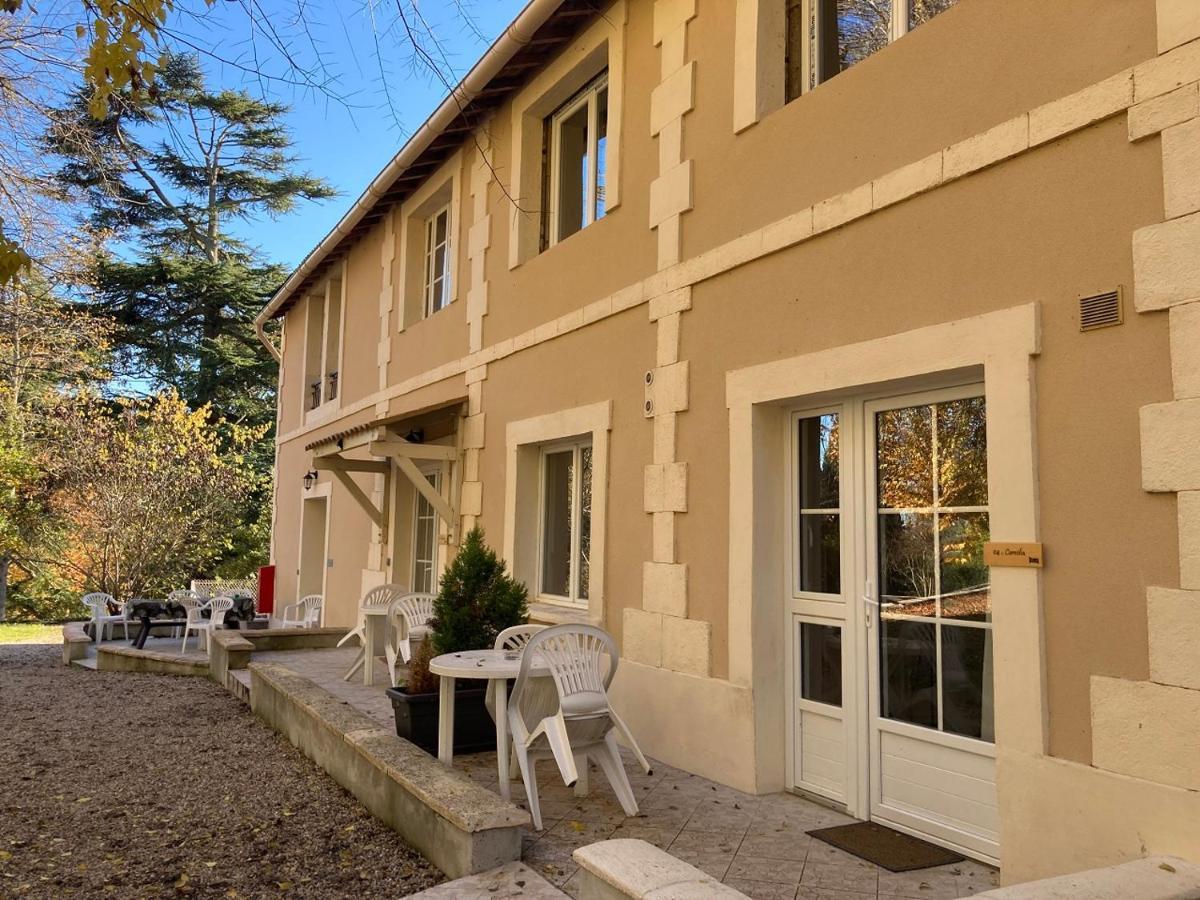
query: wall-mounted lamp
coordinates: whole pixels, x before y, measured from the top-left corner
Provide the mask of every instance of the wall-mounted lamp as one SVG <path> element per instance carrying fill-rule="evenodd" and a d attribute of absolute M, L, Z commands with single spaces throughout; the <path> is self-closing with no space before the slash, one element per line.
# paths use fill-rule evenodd
<path fill-rule="evenodd" d="M 318 473 L 314 470 L 309 470 L 303 477 L 303 485 L 305 491 L 311 490 L 318 480 Z"/>

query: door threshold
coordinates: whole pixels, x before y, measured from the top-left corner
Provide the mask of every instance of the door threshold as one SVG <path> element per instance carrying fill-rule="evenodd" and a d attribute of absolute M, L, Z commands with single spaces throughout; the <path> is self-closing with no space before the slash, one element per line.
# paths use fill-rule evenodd
<path fill-rule="evenodd" d="M 785 792 L 809 801 L 834 811 L 848 815 L 858 820 L 858 817 L 853 814 L 845 803 L 800 787 L 790 786 L 785 788 Z"/>

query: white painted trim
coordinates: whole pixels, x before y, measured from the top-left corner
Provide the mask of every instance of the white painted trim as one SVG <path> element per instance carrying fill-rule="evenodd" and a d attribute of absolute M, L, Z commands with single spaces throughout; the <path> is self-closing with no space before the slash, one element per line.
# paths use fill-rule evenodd
<path fill-rule="evenodd" d="M 508 423 L 506 430 L 506 457 L 503 555 L 517 575 L 518 491 L 532 489 L 519 476 L 521 448 L 538 450 L 539 484 L 531 486 L 540 493 L 541 446 L 548 443 L 590 435 L 592 448 L 592 478 L 591 563 L 589 587 L 588 619 L 595 624 L 603 624 L 605 615 L 606 524 L 607 516 L 609 441 L 612 418 L 612 401 L 601 402 Z M 540 527 L 531 530 L 540 545 Z"/>
<path fill-rule="evenodd" d="M 1060 98 L 907 165 L 754 230 L 629 285 L 591 303 L 464 356 L 447 361 L 346 406 L 338 418 L 345 418 L 374 406 L 507 357 L 641 305 L 669 295 L 871 215 L 880 210 L 941 187 L 1019 155 L 1045 143 L 1125 112 L 1135 102 L 1134 73 L 1140 73 L 1136 96 L 1138 103 L 1172 91 L 1178 78 L 1200 79 L 1200 54 L 1189 58 L 1184 47 Z M 277 444 L 305 436 L 317 426 L 310 424 L 276 436 Z M 829 210 L 842 211 L 834 217 Z"/>
<path fill-rule="evenodd" d="M 729 618 L 729 681 L 751 689 L 755 698 L 756 772 L 760 791 L 776 789 L 783 784 L 785 688 L 778 644 L 782 597 L 783 547 L 769 545 L 780 540 L 778 500 L 755 493 L 755 485 L 778 479 L 778 467 L 786 449 L 784 423 L 789 421 L 784 405 L 800 400 L 817 407 L 833 394 L 906 379 L 924 380 L 931 374 L 983 368 L 988 416 L 988 456 L 992 535 L 995 540 L 1038 541 L 1038 509 L 1032 357 L 1041 351 L 1038 306 L 1031 304 L 728 372 L 725 380 L 730 429 Z M 996 747 L 1042 753 L 1046 745 L 1046 703 L 1039 571 L 997 568 L 993 574 Z"/>

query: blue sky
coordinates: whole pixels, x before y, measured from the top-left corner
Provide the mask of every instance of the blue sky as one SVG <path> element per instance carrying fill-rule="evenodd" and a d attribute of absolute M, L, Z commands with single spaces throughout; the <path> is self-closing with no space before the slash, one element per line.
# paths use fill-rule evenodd
<path fill-rule="evenodd" d="M 394 0 L 257 0 L 270 27 L 277 29 L 283 43 L 306 67 L 321 62 L 325 70 L 319 77 L 333 81 L 323 88 L 295 84 L 294 70 L 268 40 L 252 39 L 249 19 L 240 3 L 217 4 L 204 18 L 179 23 L 184 38 L 212 48 L 224 62 L 210 58 L 205 64 L 214 86 L 240 88 L 292 106 L 289 121 L 303 168 L 330 181 L 341 195 L 323 203 L 305 203 L 284 218 L 250 223 L 234 229 L 239 237 L 261 248 L 269 258 L 292 268 L 323 238 L 371 180 L 447 94 L 445 85 L 416 59 L 396 20 Z M 454 81 L 463 75 L 525 4 L 522 0 L 418 0 L 419 11 L 437 37 Z M 282 76 L 265 82 L 249 72 L 250 67 Z M 297 8 L 305 8 L 307 26 L 295 21 Z"/>

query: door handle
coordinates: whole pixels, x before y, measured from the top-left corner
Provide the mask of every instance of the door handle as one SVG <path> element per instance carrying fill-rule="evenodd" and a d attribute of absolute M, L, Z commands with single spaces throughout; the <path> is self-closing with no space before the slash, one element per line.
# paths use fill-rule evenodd
<path fill-rule="evenodd" d="M 865 585 L 865 592 L 862 596 L 865 626 L 869 629 L 873 627 L 874 619 L 873 612 L 875 607 L 878 605 L 873 596 L 873 587 L 872 582 L 868 580 Z"/>

